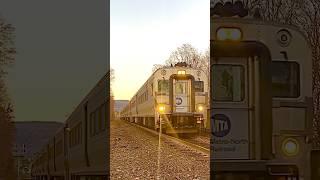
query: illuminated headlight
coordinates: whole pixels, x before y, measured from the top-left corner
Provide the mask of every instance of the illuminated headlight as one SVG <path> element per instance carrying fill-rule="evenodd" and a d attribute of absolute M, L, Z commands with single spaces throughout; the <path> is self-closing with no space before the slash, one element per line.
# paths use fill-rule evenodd
<path fill-rule="evenodd" d="M 157 109 L 158 109 L 159 114 L 160 113 L 164 113 L 165 111 L 165 105 L 163 104 L 159 104 Z"/>
<path fill-rule="evenodd" d="M 204 111 L 204 105 L 202 104 L 198 104 L 197 107 L 197 111 L 202 112 Z"/>
<path fill-rule="evenodd" d="M 297 140 L 292 138 L 289 138 L 285 139 L 282 143 L 282 151 L 283 151 L 285 155 L 290 156 L 294 156 L 298 154 L 299 152 L 299 144 Z"/>
<path fill-rule="evenodd" d="M 237 41 L 241 40 L 242 36 L 242 33 L 240 29 L 236 28 L 219 28 L 217 32 L 217 39 L 220 41 Z"/>
<path fill-rule="evenodd" d="M 184 70 L 179 70 L 178 73 L 178 75 L 185 75 L 186 73 L 186 71 Z"/>

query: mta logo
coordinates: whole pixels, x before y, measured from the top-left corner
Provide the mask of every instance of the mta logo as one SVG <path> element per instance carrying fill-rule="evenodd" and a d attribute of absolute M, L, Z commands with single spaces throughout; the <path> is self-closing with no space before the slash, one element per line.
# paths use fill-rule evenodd
<path fill-rule="evenodd" d="M 230 133 L 231 125 L 230 119 L 225 115 L 223 114 L 216 114 L 211 117 L 212 127 L 212 132 L 213 136 L 219 137 L 223 137 Z"/>
<path fill-rule="evenodd" d="M 181 105 L 183 100 L 181 99 L 183 98 L 177 97 L 176 100 L 176 105 Z"/>

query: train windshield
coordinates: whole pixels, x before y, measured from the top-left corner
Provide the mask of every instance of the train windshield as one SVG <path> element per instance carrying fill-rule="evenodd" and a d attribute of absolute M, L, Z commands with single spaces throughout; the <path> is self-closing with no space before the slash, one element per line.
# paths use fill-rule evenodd
<path fill-rule="evenodd" d="M 244 67 L 240 65 L 222 64 L 217 64 L 213 66 L 213 76 L 212 74 L 213 82 L 213 100 L 216 101 L 228 101 L 239 102 L 244 100 L 245 89 L 244 86 Z"/>
<path fill-rule="evenodd" d="M 169 80 L 159 80 L 158 83 L 158 93 L 162 94 L 166 94 L 169 93 Z"/>
<path fill-rule="evenodd" d="M 288 98 L 294 98 L 299 97 L 300 93 L 299 64 L 295 62 L 281 61 L 274 61 L 273 60 L 271 69 L 272 73 L 272 91 L 273 97 Z"/>
<path fill-rule="evenodd" d="M 195 92 L 204 92 L 204 82 L 202 81 L 195 81 L 194 84 Z"/>

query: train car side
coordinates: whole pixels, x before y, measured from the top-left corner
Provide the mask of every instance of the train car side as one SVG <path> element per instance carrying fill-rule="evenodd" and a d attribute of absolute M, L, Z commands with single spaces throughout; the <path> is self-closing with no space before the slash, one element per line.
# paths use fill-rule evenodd
<path fill-rule="evenodd" d="M 65 123 L 64 127 L 58 130 L 54 137 L 51 138 L 48 143 L 39 154 L 38 156 L 35 156 L 32 165 L 32 174 L 35 179 L 66 180 L 91 178 L 100 179 L 105 179 L 109 176 L 108 167 L 108 153 L 109 151 L 107 143 L 108 142 L 107 121 L 109 113 L 109 101 L 107 93 L 107 76 L 104 76 L 76 108 L 68 118 Z"/>

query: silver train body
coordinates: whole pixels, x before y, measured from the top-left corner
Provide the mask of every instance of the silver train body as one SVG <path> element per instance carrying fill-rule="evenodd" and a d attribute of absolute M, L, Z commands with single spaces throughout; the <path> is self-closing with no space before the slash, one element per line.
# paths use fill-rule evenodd
<path fill-rule="evenodd" d="M 197 133 L 200 128 L 208 128 L 209 126 L 207 119 L 208 99 L 208 76 L 201 70 L 192 68 L 183 63 L 179 63 L 174 66 L 161 68 L 154 72 L 131 99 L 126 107 L 122 111 L 120 115 L 121 119 L 142 125 L 155 130 L 159 130 L 161 125 L 161 131 L 169 134 L 190 133 Z"/>
<path fill-rule="evenodd" d="M 298 179 L 310 180 L 319 178 L 315 169 L 319 168 L 319 151 L 312 149 L 312 129 L 313 111 L 312 88 L 312 56 L 311 49 L 304 35 L 295 27 L 256 20 L 248 18 L 224 17 L 211 17 L 211 99 L 212 142 L 211 147 L 211 170 L 216 179 Z"/>
<path fill-rule="evenodd" d="M 86 180 L 90 179 L 101 180 L 107 179 L 109 175 L 109 159 L 108 134 L 108 126 L 107 117 L 109 114 L 109 96 L 107 90 L 107 76 L 104 76 L 99 82 L 82 101 L 73 112 L 66 121 L 64 126 L 52 137 L 48 143 L 34 158 L 32 165 L 32 175 L 35 180 Z"/>

